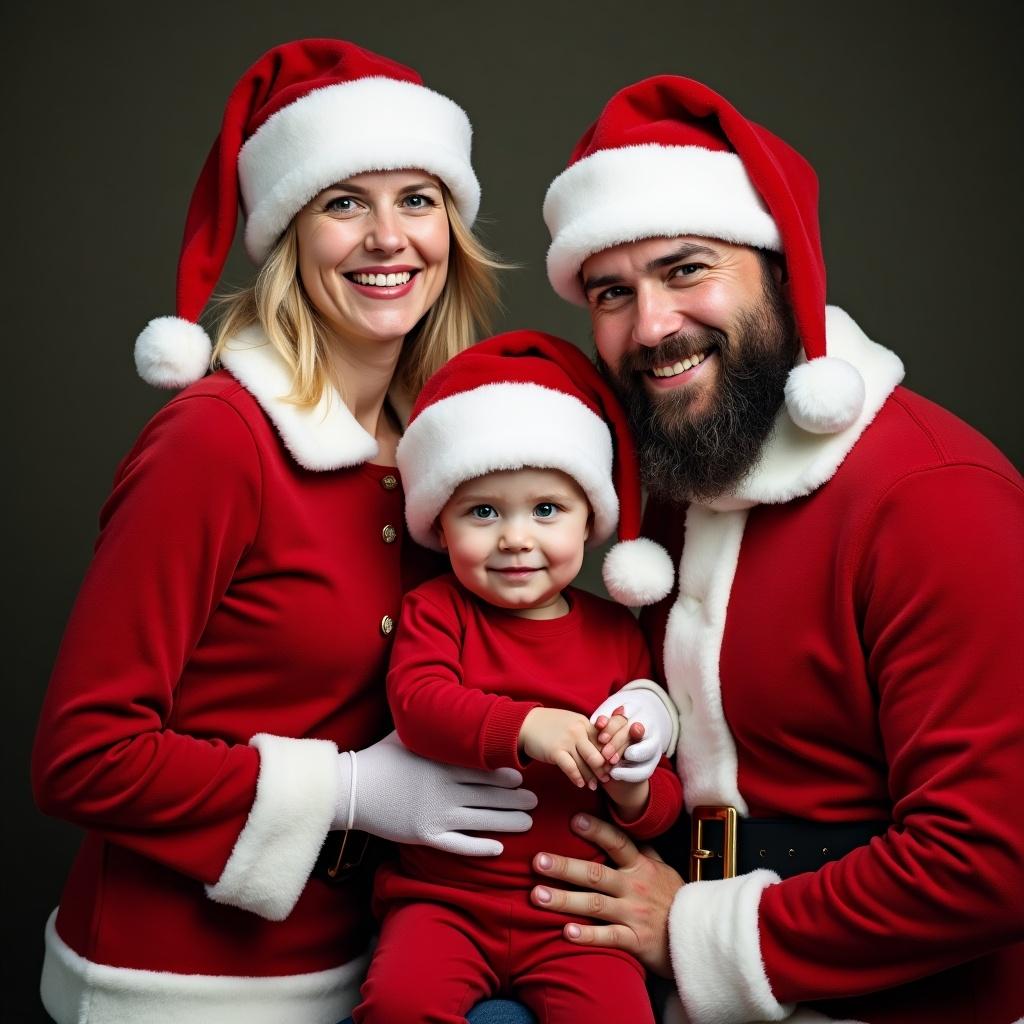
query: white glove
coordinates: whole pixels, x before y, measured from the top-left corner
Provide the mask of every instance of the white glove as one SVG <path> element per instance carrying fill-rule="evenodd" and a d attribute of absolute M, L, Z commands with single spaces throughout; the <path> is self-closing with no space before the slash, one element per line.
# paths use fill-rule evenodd
<path fill-rule="evenodd" d="M 466 856 L 496 856 L 504 850 L 501 843 L 493 839 L 463 834 L 468 831 L 525 832 L 532 827 L 532 818 L 525 812 L 536 806 L 537 798 L 531 791 L 519 788 L 523 776 L 512 767 L 488 771 L 446 765 L 410 753 L 394 731 L 378 743 L 359 752 L 340 752 L 338 758 L 340 789 L 333 829 L 355 828 L 397 842 L 426 846 Z"/>
<path fill-rule="evenodd" d="M 589 718 L 592 724 L 602 715 L 611 718 L 614 711 L 621 706 L 628 723 L 640 722 L 644 727 L 644 739 L 627 746 L 623 752 L 622 759 L 610 772 L 612 779 L 633 783 L 650 779 L 663 754 L 670 755 L 674 752 L 679 733 L 678 713 L 668 694 L 652 680 L 634 680 L 602 702 Z"/>

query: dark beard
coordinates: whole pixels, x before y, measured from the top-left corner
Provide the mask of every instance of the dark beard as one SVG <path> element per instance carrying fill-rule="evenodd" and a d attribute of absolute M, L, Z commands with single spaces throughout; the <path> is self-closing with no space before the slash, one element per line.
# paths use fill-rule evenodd
<path fill-rule="evenodd" d="M 678 335 L 651 349 L 640 348 L 625 356 L 616 374 L 598 358 L 598 364 L 613 385 L 625 407 L 635 439 L 643 483 L 650 493 L 664 500 L 708 502 L 730 491 L 756 463 L 784 399 L 784 386 L 799 349 L 792 315 L 774 278 L 766 268 L 764 299 L 753 309 L 739 315 L 736 328 L 729 335 L 717 330 Z M 714 348 L 720 362 L 718 378 L 708 411 L 694 415 L 689 411 L 695 395 L 667 393 L 661 400 L 649 394 L 642 375 L 654 366 L 684 360 L 688 355 Z"/>

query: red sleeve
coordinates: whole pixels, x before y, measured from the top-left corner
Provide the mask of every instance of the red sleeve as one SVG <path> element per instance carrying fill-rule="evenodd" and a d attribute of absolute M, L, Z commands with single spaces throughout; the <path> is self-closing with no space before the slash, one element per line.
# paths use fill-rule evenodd
<path fill-rule="evenodd" d="M 403 602 L 387 682 L 388 697 L 396 729 L 405 746 L 417 754 L 449 764 L 489 769 L 507 766 L 522 768 L 518 752 L 518 739 L 524 718 L 539 702 L 520 701 L 464 686 L 461 658 L 463 624 L 454 603 L 437 604 L 420 588 L 407 595 Z M 446 593 L 438 588 L 430 588 L 433 595 Z"/>
<path fill-rule="evenodd" d="M 682 810 L 683 802 L 682 785 L 678 775 L 668 760 L 664 756 L 650 779 L 650 790 L 647 803 L 639 817 L 627 822 L 622 820 L 616 812 L 616 805 L 609 800 L 608 805 L 613 821 L 624 831 L 637 840 L 649 840 L 663 834 L 674 824 Z"/>
<path fill-rule="evenodd" d="M 168 727 L 180 675 L 257 528 L 260 503 L 260 464 L 253 437 L 237 411 L 217 397 L 197 396 L 173 402 L 154 417 L 120 468 L 111 495 L 101 514 L 101 534 L 65 632 L 41 714 L 32 759 L 34 792 L 41 808 L 186 874 L 212 883 L 219 877 L 253 804 L 260 756 L 252 747 L 181 734 Z"/>
<path fill-rule="evenodd" d="M 985 468 L 956 464 L 904 478 L 883 498 L 864 533 L 856 585 L 869 675 L 877 687 L 879 724 L 888 766 L 894 825 L 885 836 L 814 873 L 804 874 L 764 889 L 759 912 L 761 950 L 774 997 L 784 1003 L 869 992 L 926 976 L 1024 938 L 1024 807 L 1016 795 L 1021 780 L 1024 727 L 1024 674 L 1020 647 L 1024 606 L 1024 499 L 1019 485 Z"/>

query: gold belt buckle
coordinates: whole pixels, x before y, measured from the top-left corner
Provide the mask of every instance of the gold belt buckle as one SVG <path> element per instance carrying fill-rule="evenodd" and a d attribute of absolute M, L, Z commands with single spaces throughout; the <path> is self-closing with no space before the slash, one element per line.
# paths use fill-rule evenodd
<path fill-rule="evenodd" d="M 327 868 L 327 875 L 333 880 L 344 878 L 347 874 L 360 865 L 366 852 L 369 841 L 369 834 L 361 831 L 358 838 L 350 844 L 350 838 L 354 830 L 346 830 L 343 835 L 337 858 L 333 866 Z M 346 860 L 346 851 L 349 855 Z"/>
<path fill-rule="evenodd" d="M 704 848 L 703 837 L 703 824 L 707 821 L 723 821 L 723 878 L 735 877 L 737 861 L 736 841 L 737 833 L 737 812 L 734 806 L 701 805 L 694 808 L 691 815 L 690 882 L 702 881 L 701 869 L 704 861 L 715 858 L 715 852 Z"/>

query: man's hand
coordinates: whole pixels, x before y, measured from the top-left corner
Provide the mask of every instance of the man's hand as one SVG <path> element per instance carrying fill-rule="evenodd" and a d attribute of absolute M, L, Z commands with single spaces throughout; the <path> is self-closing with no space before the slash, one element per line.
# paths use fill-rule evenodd
<path fill-rule="evenodd" d="M 576 786 L 597 790 L 597 780 L 607 781 L 609 777 L 605 760 L 595 744 L 596 730 L 584 715 L 561 709 L 538 707 L 529 712 L 523 722 L 519 737 L 520 746 L 529 757 L 542 762 L 558 766 Z"/>
<path fill-rule="evenodd" d="M 667 924 L 670 907 L 683 882 L 682 878 L 652 850 L 639 851 L 626 835 L 608 823 L 578 814 L 571 823 L 574 832 L 607 852 L 616 867 L 539 852 L 532 861 L 536 872 L 590 891 L 573 892 L 542 885 L 534 887 L 531 893 L 532 902 L 541 908 L 594 918 L 611 923 L 599 925 L 566 924 L 563 930 L 565 937 L 574 944 L 616 948 L 632 953 L 651 971 L 663 977 L 671 977 Z"/>

